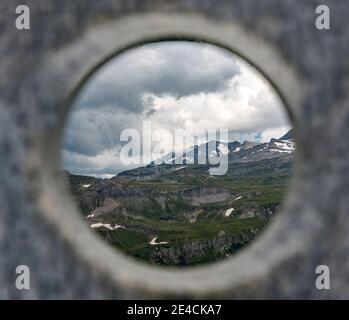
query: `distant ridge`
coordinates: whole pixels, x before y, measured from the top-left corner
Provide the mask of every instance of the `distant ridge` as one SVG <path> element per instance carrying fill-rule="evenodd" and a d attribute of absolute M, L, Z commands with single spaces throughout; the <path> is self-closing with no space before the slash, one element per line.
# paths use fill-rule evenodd
<path fill-rule="evenodd" d="M 284 135 L 279 139 L 281 140 L 290 140 L 294 139 L 294 130 L 292 129 L 290 130 Z"/>

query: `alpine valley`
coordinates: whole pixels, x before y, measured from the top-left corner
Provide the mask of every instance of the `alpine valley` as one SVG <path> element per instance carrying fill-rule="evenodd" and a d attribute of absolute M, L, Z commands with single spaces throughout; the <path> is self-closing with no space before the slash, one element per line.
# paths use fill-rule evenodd
<path fill-rule="evenodd" d="M 175 164 L 174 154 L 168 154 L 146 166 L 122 172 L 109 179 L 104 179 L 72 174 L 64 170 L 64 175 L 73 195 L 75 202 L 88 226 L 95 231 L 111 245 L 125 253 L 152 264 L 168 266 L 186 266 L 215 261 L 231 255 L 247 244 L 257 236 L 273 218 L 284 197 L 292 171 L 292 160 L 295 149 L 293 129 L 283 136 L 265 143 L 245 142 L 227 142 L 211 141 L 187 150 L 182 165 Z M 228 153 L 228 172 L 222 176 L 209 175 L 209 164 L 198 164 L 197 158 L 204 149 L 209 150 L 213 143 L 215 156 Z M 185 162 L 189 159 L 194 160 L 192 165 Z M 211 154 L 206 153 L 209 158 Z"/>

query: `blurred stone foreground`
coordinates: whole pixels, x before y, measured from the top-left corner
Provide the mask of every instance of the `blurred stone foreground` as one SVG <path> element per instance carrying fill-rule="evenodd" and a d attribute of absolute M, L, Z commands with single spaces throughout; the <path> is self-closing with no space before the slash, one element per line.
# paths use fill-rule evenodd
<path fill-rule="evenodd" d="M 346 0 L 329 1 L 331 13 L 331 30 L 318 31 L 315 27 L 315 11 L 318 1 L 271 0 L 191 1 L 164 1 L 132 0 L 112 1 L 54 0 L 24 1 L 31 8 L 31 29 L 19 31 L 15 27 L 15 2 L 8 0 L 1 0 L 0 5 L 0 219 L 0 299 L 103 299 L 183 297 L 190 298 L 240 298 L 293 299 L 298 298 L 321 299 L 349 298 L 348 272 L 349 268 L 349 76 L 349 4 Z M 270 45 L 294 71 L 303 91 L 302 99 L 297 107 L 291 107 L 292 120 L 297 133 L 297 158 L 295 178 L 280 219 L 258 243 L 250 248 L 238 260 L 230 262 L 232 272 L 212 273 L 210 279 L 199 286 L 200 279 L 215 269 L 187 272 L 183 277 L 190 279 L 183 288 L 175 285 L 180 272 L 171 274 L 172 281 L 161 283 L 168 275 L 147 269 L 148 285 L 138 285 L 129 273 L 122 273 L 127 264 L 110 257 L 106 249 L 107 262 L 103 262 L 102 250 L 95 250 L 95 257 L 88 248 L 99 247 L 79 229 L 69 228 L 77 221 L 64 216 L 69 202 L 55 186 L 54 168 L 58 168 L 59 151 L 57 140 L 64 116 L 66 99 L 85 73 L 102 58 L 103 39 L 83 38 L 105 24 L 114 23 L 131 14 L 156 16 L 166 14 L 167 19 L 185 15 L 187 19 L 204 19 L 216 24 L 233 22 Z M 326 264 L 331 270 L 331 290 L 319 290 L 315 288 L 316 266 Z M 17 265 L 26 265 L 31 269 L 30 290 L 17 290 L 15 286 Z M 106 33 L 112 33 L 116 40 L 123 38 L 123 34 L 107 28 Z M 105 272 L 113 261 L 119 261 L 110 272 Z M 57 215 L 55 202 L 56 196 L 61 207 Z M 241 267 L 250 260 L 246 271 Z M 78 250 L 78 243 L 82 243 L 84 249 Z M 272 80 L 277 84 L 283 77 Z M 227 265 L 218 268 L 229 270 Z M 152 286 L 152 276 L 156 287 Z"/>

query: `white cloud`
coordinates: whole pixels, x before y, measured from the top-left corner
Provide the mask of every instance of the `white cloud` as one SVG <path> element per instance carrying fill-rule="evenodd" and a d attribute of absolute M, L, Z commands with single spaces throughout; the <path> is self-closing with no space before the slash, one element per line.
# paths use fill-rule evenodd
<path fill-rule="evenodd" d="M 291 127 L 289 126 L 285 126 L 283 127 L 274 128 L 272 129 L 268 129 L 262 132 L 260 139 L 261 142 L 266 142 L 270 141 L 271 138 L 279 138 L 281 137 L 291 129 Z"/>
<path fill-rule="evenodd" d="M 274 129 L 275 133 L 278 127 L 280 131 L 287 126 L 288 122 L 287 115 L 278 96 L 273 92 L 271 87 L 260 76 L 256 76 L 255 72 L 251 67 L 244 63 L 239 62 L 241 74 L 233 78 L 226 90 L 221 92 L 196 94 L 182 97 L 178 99 L 172 96 L 160 96 L 152 95 L 153 107 L 154 112 L 149 117 L 155 127 L 164 128 L 199 129 L 206 129 L 210 128 L 221 129 L 229 129 L 230 132 L 235 132 L 241 135 L 241 139 L 245 136 L 249 136 L 255 139 L 257 135 L 264 131 Z"/>
<path fill-rule="evenodd" d="M 123 129 L 136 128 L 142 136 L 142 120 L 151 120 L 153 130 L 164 129 L 172 134 L 160 134 L 160 140 L 153 142 L 153 147 L 160 142 L 165 153 L 171 149 L 175 129 L 229 129 L 229 140 L 248 140 L 264 142 L 282 136 L 290 127 L 288 117 L 281 101 L 276 92 L 260 73 L 246 62 L 220 49 L 207 45 L 173 42 L 149 45 L 117 58 L 99 70 L 78 97 L 71 117 L 68 123 L 64 141 L 63 164 L 65 168 L 77 173 L 111 174 L 131 168 L 120 163 L 119 151 L 121 147 L 120 134 Z M 163 155 L 158 147 L 158 156 Z"/>

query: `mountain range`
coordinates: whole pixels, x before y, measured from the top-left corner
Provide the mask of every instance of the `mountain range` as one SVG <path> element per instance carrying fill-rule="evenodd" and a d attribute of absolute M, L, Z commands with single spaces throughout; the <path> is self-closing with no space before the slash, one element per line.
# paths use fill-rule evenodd
<path fill-rule="evenodd" d="M 189 163 L 198 164 L 198 160 L 201 155 L 206 155 L 206 164 L 208 159 L 229 153 L 233 161 L 237 161 L 244 160 L 250 162 L 257 161 L 261 159 L 278 157 L 280 153 L 288 153 L 290 154 L 294 151 L 295 147 L 293 135 L 293 131 L 292 129 L 283 136 L 278 139 L 272 139 L 267 143 L 262 143 L 247 141 L 241 144 L 240 142 L 236 141 L 227 143 L 213 140 L 198 146 L 196 145 L 185 152 L 183 156 L 177 158 L 174 152 L 166 154 L 166 155 L 154 161 L 153 165 L 182 163 L 184 164 Z"/>
<path fill-rule="evenodd" d="M 207 171 L 211 165 L 212 159 L 223 154 L 228 154 L 228 171 L 227 175 L 235 175 L 241 172 L 244 174 L 257 173 L 259 167 L 262 171 L 267 169 L 271 169 L 289 164 L 295 150 L 295 145 L 293 133 L 293 128 L 283 136 L 277 139 L 273 137 L 269 142 L 263 143 L 248 141 L 241 143 L 237 141 L 225 143 L 226 142 L 212 141 L 200 145 L 192 147 L 179 157 L 173 152 L 165 155 L 147 166 L 125 171 L 118 174 L 117 178 L 135 178 L 140 180 L 164 175 L 174 171 L 182 171 L 188 174 L 194 171 L 196 175 L 201 171 Z M 200 165 L 198 159 L 202 154 L 206 155 L 205 164 Z"/>
<path fill-rule="evenodd" d="M 176 155 L 169 153 L 148 165 L 122 172 L 110 179 L 104 179 L 75 175 L 65 171 L 64 175 L 72 193 L 76 204 L 89 228 L 97 233 L 111 245 L 125 253 L 152 264 L 171 266 L 184 266 L 210 262 L 229 256 L 247 244 L 258 235 L 273 218 L 286 192 L 289 179 L 292 173 L 292 161 L 295 148 L 293 129 L 279 138 L 274 138 L 265 143 L 247 142 L 227 142 L 213 141 L 193 147 L 186 151 L 182 160 L 183 164 L 174 164 Z M 199 164 L 197 160 L 206 148 L 207 159 L 223 154 L 228 155 L 228 172 L 222 176 L 213 176 L 209 174 L 210 164 Z"/>

